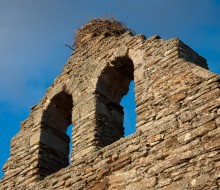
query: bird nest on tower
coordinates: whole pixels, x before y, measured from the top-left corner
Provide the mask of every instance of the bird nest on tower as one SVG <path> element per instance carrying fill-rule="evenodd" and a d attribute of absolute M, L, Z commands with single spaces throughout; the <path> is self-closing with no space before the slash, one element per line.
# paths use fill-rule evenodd
<path fill-rule="evenodd" d="M 127 28 L 125 24 L 116 20 L 115 18 L 96 18 L 89 21 L 89 22 L 80 28 L 76 31 L 74 41 L 74 45 L 76 48 L 80 46 L 82 44 L 98 36 L 103 35 L 106 37 L 113 36 L 119 36 L 125 33 L 125 32 L 129 32 L 132 36 L 135 33 L 128 28 Z"/>

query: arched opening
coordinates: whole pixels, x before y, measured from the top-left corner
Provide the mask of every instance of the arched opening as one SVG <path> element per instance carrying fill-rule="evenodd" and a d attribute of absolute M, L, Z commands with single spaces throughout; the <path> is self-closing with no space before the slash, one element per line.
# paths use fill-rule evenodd
<path fill-rule="evenodd" d="M 124 109 L 121 103 L 122 98 L 128 93 L 129 89 L 130 82 L 134 79 L 134 67 L 133 63 L 131 59 L 127 57 L 118 57 L 106 67 L 99 78 L 96 91 L 97 95 L 97 108 L 96 112 L 97 128 L 97 134 L 96 134 L 98 141 L 100 147 L 103 147 L 112 143 L 118 140 L 124 136 Z"/>
<path fill-rule="evenodd" d="M 71 126 L 72 110 L 73 105 L 72 96 L 65 92 L 61 92 L 52 98 L 52 99 L 48 106 L 43 115 L 41 132 L 40 139 L 39 164 L 39 173 L 41 177 L 47 176 L 69 165 L 69 154 L 70 150 L 69 148 L 70 138 L 67 133 L 67 127 Z"/>

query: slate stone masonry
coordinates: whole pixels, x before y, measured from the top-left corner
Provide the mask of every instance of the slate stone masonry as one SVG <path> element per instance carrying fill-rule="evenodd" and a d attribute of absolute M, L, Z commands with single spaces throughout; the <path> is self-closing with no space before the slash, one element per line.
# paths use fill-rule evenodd
<path fill-rule="evenodd" d="M 145 39 L 143 35 L 132 36 L 128 32 L 118 37 L 108 37 L 101 35 L 83 44 L 74 51 L 64 67 L 62 72 L 54 81 L 38 104 L 34 106 L 28 118 L 21 123 L 20 131 L 11 141 L 11 147 L 10 156 L 3 168 L 5 174 L 0 183 L 0 189 L 33 190 L 47 189 L 102 190 L 106 189 L 137 190 L 155 189 L 162 190 L 192 189 L 211 190 L 220 189 L 220 103 L 219 76 L 207 70 L 206 60 L 196 53 L 177 38 L 165 40 L 157 36 Z M 133 79 L 135 84 L 136 118 L 136 133 L 124 138 L 123 115 L 123 108 L 120 104 L 120 100 L 129 91 L 129 84 Z M 70 138 L 66 134 L 66 129 L 72 123 L 74 127 L 72 133 L 73 149 L 70 165 L 68 160 Z"/>

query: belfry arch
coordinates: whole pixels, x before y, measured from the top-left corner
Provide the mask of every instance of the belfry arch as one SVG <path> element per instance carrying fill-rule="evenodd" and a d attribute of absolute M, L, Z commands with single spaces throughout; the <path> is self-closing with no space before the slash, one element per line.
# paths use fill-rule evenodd
<path fill-rule="evenodd" d="M 66 133 L 68 126 L 72 124 L 72 115 L 73 103 L 72 96 L 66 92 L 62 91 L 54 96 L 49 103 L 43 114 L 41 126 L 40 141 L 39 147 L 40 151 L 39 152 L 39 175 L 44 177 L 61 169 L 69 165 L 69 149 L 70 137 Z"/>
<path fill-rule="evenodd" d="M 99 142 L 99 147 L 103 147 L 112 143 L 118 140 L 124 136 L 124 113 L 123 108 L 120 104 L 122 98 L 128 93 L 129 89 L 129 85 L 132 80 L 134 80 L 134 65 L 132 60 L 127 56 L 120 56 L 122 57 L 117 57 L 112 61 L 108 64 L 106 66 L 101 73 L 99 77 L 97 82 L 96 93 L 96 109 L 97 129 L 98 129 L 97 133 L 97 137 Z"/>

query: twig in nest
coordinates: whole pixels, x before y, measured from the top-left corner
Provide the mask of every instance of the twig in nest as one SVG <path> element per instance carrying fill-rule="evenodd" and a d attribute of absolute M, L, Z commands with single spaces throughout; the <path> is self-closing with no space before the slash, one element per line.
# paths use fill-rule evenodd
<path fill-rule="evenodd" d="M 65 44 L 65 46 L 71 48 L 69 49 L 76 50 L 73 48 L 74 47 L 67 44 Z"/>

